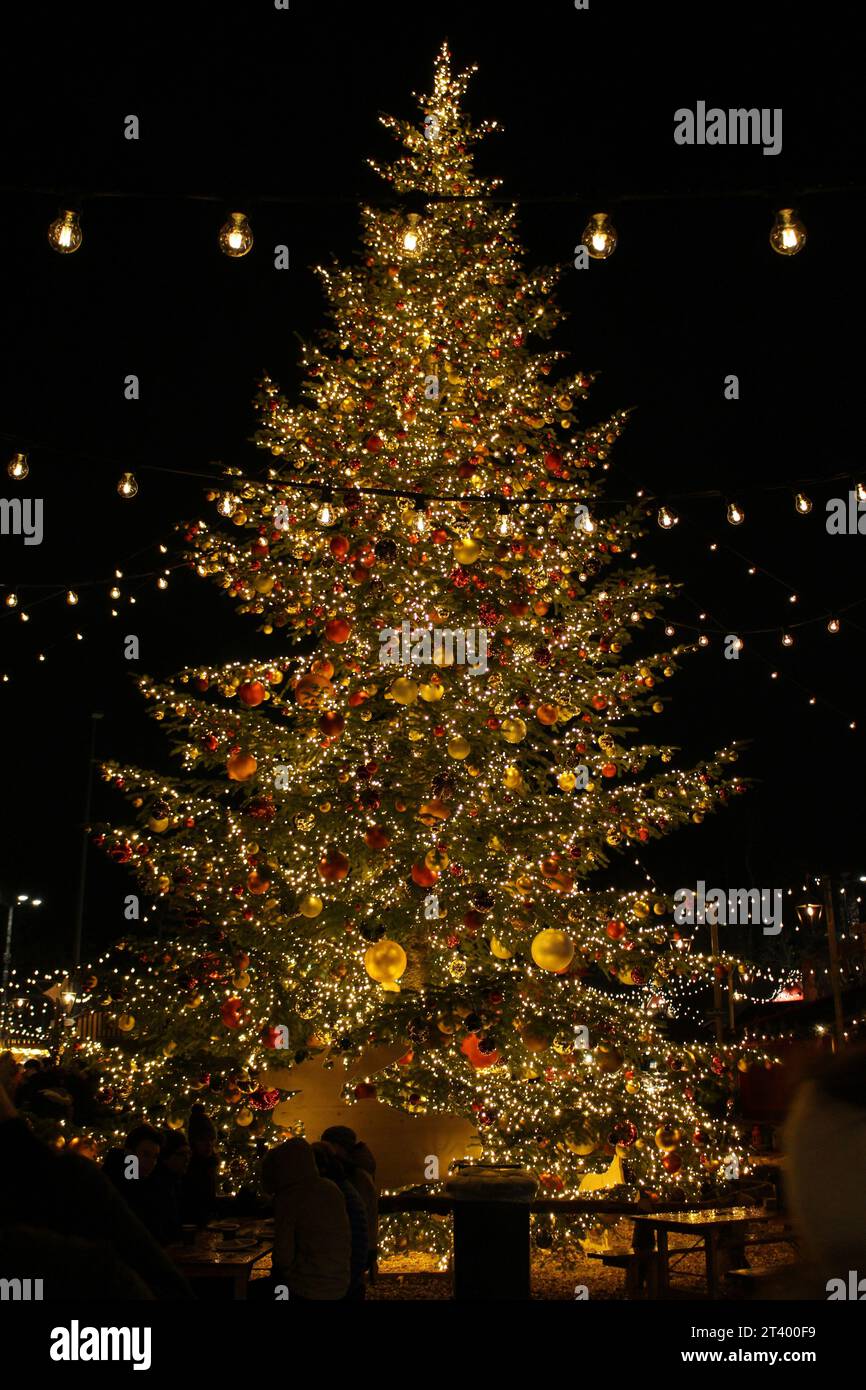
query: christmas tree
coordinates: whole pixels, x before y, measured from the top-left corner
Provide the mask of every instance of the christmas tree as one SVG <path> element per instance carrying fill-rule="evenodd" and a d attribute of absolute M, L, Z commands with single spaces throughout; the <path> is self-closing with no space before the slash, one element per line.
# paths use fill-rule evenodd
<path fill-rule="evenodd" d="M 137 823 L 98 835 L 177 926 L 157 944 L 133 934 L 86 983 L 88 999 L 118 1014 L 119 1041 L 86 1044 L 114 1078 L 105 1094 L 118 1108 L 178 1122 L 201 1094 L 245 1155 L 273 1139 L 283 1091 L 266 1074 L 324 1052 L 337 1066 L 379 1042 L 405 1044 L 402 1057 L 358 1090 L 411 1112 L 446 1111 L 473 1119 L 488 1157 L 523 1163 L 566 1188 L 624 1158 L 628 1176 L 659 1192 L 674 1185 L 693 1192 L 716 1173 L 735 1141 L 730 1112 L 734 1059 L 729 1049 L 671 1042 L 665 1031 L 664 990 L 682 976 L 711 983 L 719 959 L 681 950 L 670 899 L 633 868 L 639 847 L 719 808 L 736 789 L 733 746 L 690 768 L 643 730 L 665 707 L 680 655 L 659 619 L 675 586 L 638 560 L 647 504 L 606 504 L 602 484 L 628 413 L 585 427 L 577 417 L 592 380 L 545 344 L 562 317 L 552 297 L 558 270 L 524 271 L 511 208 L 473 170 L 473 147 L 494 125 L 473 126 L 462 108 L 469 72 L 455 75 L 444 47 L 418 124 L 382 117 L 403 150 L 381 173 L 395 196 L 363 211 L 363 251 L 356 265 L 321 270 L 332 326 L 303 356 L 305 384 L 297 405 L 263 381 L 257 441 L 270 457 L 258 477 L 233 468 L 209 497 L 213 512 L 184 529 L 188 557 L 258 624 L 268 654 L 245 663 L 185 670 L 169 681 L 141 681 L 153 715 L 170 729 L 183 769 L 176 778 L 111 763 L 104 775 L 130 797 Z"/>

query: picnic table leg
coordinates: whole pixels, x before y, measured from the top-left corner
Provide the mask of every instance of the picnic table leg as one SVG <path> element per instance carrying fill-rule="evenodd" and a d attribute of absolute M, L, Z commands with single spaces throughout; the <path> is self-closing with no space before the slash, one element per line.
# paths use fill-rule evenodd
<path fill-rule="evenodd" d="M 666 1230 L 659 1228 L 656 1234 L 657 1258 L 654 1262 L 655 1268 L 655 1296 L 664 1297 L 670 1290 L 669 1267 L 668 1234 Z"/>
<path fill-rule="evenodd" d="M 714 1299 L 718 1297 L 719 1276 L 719 1268 L 718 1231 L 714 1228 L 710 1228 L 705 1234 L 706 1281 L 709 1299 Z"/>

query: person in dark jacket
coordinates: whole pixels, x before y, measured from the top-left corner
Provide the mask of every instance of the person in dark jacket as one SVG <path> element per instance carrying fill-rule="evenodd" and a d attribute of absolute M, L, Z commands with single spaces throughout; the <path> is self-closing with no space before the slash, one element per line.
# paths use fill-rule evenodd
<path fill-rule="evenodd" d="M 162 1229 L 160 1239 L 163 1244 L 172 1243 L 180 1239 L 182 1222 L 182 1195 L 183 1181 L 189 1165 L 191 1154 L 187 1138 L 183 1131 L 169 1129 L 163 1134 L 160 1156 L 154 1175 L 154 1180 L 161 1189 L 160 1214 Z"/>
<path fill-rule="evenodd" d="M 33 1133 L 0 1086 L 0 1244 L 5 1256 L 4 1277 L 43 1277 L 45 1300 L 73 1297 L 105 1299 L 120 1297 L 156 1299 L 191 1299 L 189 1286 L 94 1161 L 49 1147 Z M 76 1286 L 76 1269 L 81 1273 Z"/>
<path fill-rule="evenodd" d="M 200 1103 L 196 1103 L 192 1107 L 187 1129 L 190 1151 L 190 1159 L 181 1184 L 181 1218 L 184 1224 L 193 1224 L 203 1227 L 214 1216 L 217 1205 L 217 1178 L 220 1161 L 216 1149 L 216 1129 Z"/>
<path fill-rule="evenodd" d="M 177 1237 L 179 1224 L 174 1211 L 175 1202 L 171 1189 L 158 1169 L 162 1146 L 162 1135 L 149 1124 L 139 1124 L 127 1135 L 123 1148 L 112 1149 L 105 1156 L 103 1163 L 104 1172 L 142 1223 L 160 1244 L 167 1244 Z"/>
<path fill-rule="evenodd" d="M 370 1243 L 365 1208 L 356 1188 L 347 1180 L 345 1166 L 333 1146 L 323 1141 L 318 1141 L 311 1145 L 320 1175 L 333 1181 L 343 1194 L 351 1234 L 350 1273 L 350 1286 L 344 1297 L 346 1301 L 364 1300 L 366 1292 L 365 1275 L 368 1265 Z"/>
<path fill-rule="evenodd" d="M 363 1203 L 367 1217 L 369 1246 L 367 1267 L 370 1283 L 375 1283 L 377 1274 L 378 1200 L 376 1187 L 371 1171 L 375 1172 L 375 1161 L 368 1147 L 357 1139 L 355 1132 L 349 1126 L 331 1126 L 323 1132 L 321 1139 L 334 1147 L 344 1164 L 347 1179 L 356 1189 Z"/>

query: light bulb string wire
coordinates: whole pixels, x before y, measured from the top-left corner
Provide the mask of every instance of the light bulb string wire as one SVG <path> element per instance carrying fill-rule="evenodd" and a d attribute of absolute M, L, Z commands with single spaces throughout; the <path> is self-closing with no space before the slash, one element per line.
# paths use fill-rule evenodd
<path fill-rule="evenodd" d="M 329 488 L 334 495 L 341 493 L 394 497 L 417 502 L 461 502 L 484 503 L 516 509 L 522 506 L 574 505 L 581 502 L 586 494 L 516 495 L 499 492 L 467 493 L 424 492 L 417 487 L 389 487 L 339 482 L 332 478 L 323 480 L 307 480 L 288 478 L 251 478 L 240 465 L 225 465 L 223 473 L 215 474 L 182 467 L 151 464 L 72 450 L 5 431 L 0 431 L 0 438 L 15 445 L 18 451 L 28 453 L 32 451 L 135 473 L 161 473 L 170 476 L 189 477 L 230 490 L 232 472 L 236 469 L 244 482 L 264 487 L 271 486 L 318 493 Z M 592 499 L 592 508 L 646 505 L 684 500 L 726 500 L 728 493 L 717 488 L 678 492 L 650 491 L 637 486 L 635 495 L 629 498 L 608 496 Z M 846 482 L 856 489 L 855 470 L 849 469 L 829 475 L 803 477 L 763 484 L 753 484 L 741 490 L 743 496 L 785 491 L 791 492 L 806 486 L 824 486 L 838 482 Z"/>
<path fill-rule="evenodd" d="M 251 193 L 245 200 L 248 207 L 267 206 L 339 206 L 401 208 L 411 202 L 452 204 L 471 203 L 503 206 L 540 205 L 603 206 L 608 209 L 629 203 L 719 201 L 762 198 L 774 204 L 824 196 L 856 196 L 866 194 L 866 183 L 852 183 L 792 185 L 788 183 L 745 187 L 701 189 L 653 189 L 628 192 L 577 192 L 567 191 L 515 194 L 489 192 L 461 194 L 414 190 L 409 194 L 380 192 L 365 194 L 326 195 L 319 193 L 280 194 L 259 192 Z M 201 203 L 220 205 L 227 209 L 239 200 L 222 193 L 163 190 L 93 189 L 25 185 L 0 184 L 0 196 L 51 198 L 74 203 L 75 207 L 67 210 L 81 212 L 85 204 L 105 201 Z"/>

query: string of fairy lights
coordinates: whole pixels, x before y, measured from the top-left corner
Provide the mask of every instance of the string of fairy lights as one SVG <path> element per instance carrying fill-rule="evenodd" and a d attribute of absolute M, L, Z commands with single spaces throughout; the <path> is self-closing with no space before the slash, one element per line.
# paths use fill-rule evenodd
<path fill-rule="evenodd" d="M 218 195 L 182 195 L 151 193 L 91 192 L 75 201 L 76 205 L 61 207 L 47 228 L 47 244 L 56 253 L 67 257 L 79 251 L 84 243 L 82 220 L 84 203 L 113 202 L 222 202 Z M 488 192 L 481 194 L 428 193 L 424 198 L 427 203 L 470 203 L 482 205 L 565 205 L 579 209 L 582 199 L 568 194 L 539 195 L 525 194 L 515 198 Z M 766 240 L 776 254 L 789 258 L 802 252 L 809 238 L 805 223 L 795 207 L 777 207 Z M 610 210 L 590 213 L 582 231 L 580 245 L 591 260 L 606 261 L 614 254 L 621 239 Z M 250 215 L 244 211 L 230 211 L 216 231 L 216 243 L 221 253 L 231 260 L 239 260 L 251 254 L 255 241 Z M 759 197 L 767 201 L 772 195 L 766 188 L 686 194 L 670 192 L 619 194 L 616 203 L 650 202 L 682 203 L 700 199 L 732 201 Z M 394 199 L 383 198 L 278 196 L 258 195 L 255 202 L 295 207 L 316 204 L 324 206 L 336 203 L 348 205 L 394 206 Z M 407 253 L 417 252 L 423 235 L 417 213 L 407 214 L 402 246 Z M 858 185 L 811 187 L 796 194 L 797 201 L 834 194 L 857 194 L 863 191 Z M 26 193 L 58 197 L 58 190 L 5 190 L 20 198 Z"/>

